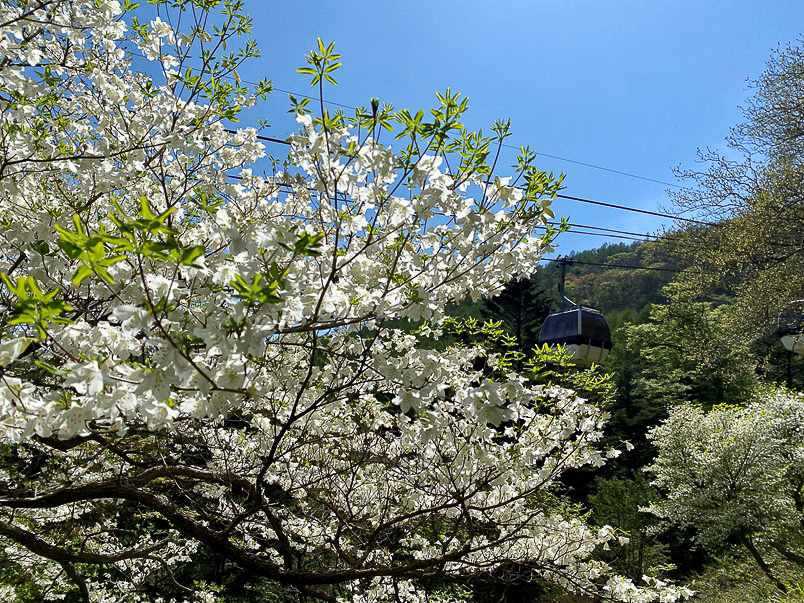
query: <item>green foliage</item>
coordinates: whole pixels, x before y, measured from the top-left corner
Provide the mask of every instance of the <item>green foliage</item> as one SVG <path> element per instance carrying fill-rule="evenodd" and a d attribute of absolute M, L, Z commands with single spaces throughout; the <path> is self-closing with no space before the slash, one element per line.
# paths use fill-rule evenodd
<path fill-rule="evenodd" d="M 284 286 L 286 278 L 289 272 L 289 267 L 282 268 L 275 262 L 271 262 L 269 268 L 263 273 L 255 274 L 249 282 L 237 273 L 230 284 L 235 292 L 234 297 L 244 302 L 253 309 L 258 308 L 264 304 L 275 304 L 282 301 L 279 291 Z M 324 236 L 322 232 L 314 235 L 304 232 L 295 238 L 292 245 L 280 242 L 281 247 L 292 252 L 291 263 L 295 258 L 304 256 L 315 257 L 320 255 L 319 245 Z"/>
<path fill-rule="evenodd" d="M 519 348 L 516 338 L 504 328 L 503 321 L 483 320 L 470 316 L 465 318 L 447 317 L 443 327 L 446 341 L 452 343 L 457 342 L 463 345 L 478 345 L 494 355 L 494 370 L 489 372 L 489 376 L 518 370 L 534 384 L 548 385 L 559 385 L 571 389 L 598 406 L 607 407 L 613 398 L 614 390 L 612 375 L 605 373 L 598 365 L 582 369 L 573 363 L 572 357 L 563 346 L 535 346 L 526 353 Z M 475 364 L 479 369 L 487 366 L 487 358 L 478 358 Z"/>
<path fill-rule="evenodd" d="M 545 291 L 531 278 L 510 280 L 501 291 L 493 297 L 473 302 L 469 300 L 447 307 L 448 314 L 455 319 L 472 319 L 479 323 L 490 321 L 497 324 L 502 333 L 505 333 L 504 348 L 497 348 L 497 342 L 491 347 L 505 351 L 518 353 L 514 364 L 522 370 L 524 360 L 533 353 L 538 344 L 538 335 L 541 324 L 550 311 L 550 295 Z M 463 336 L 469 332 L 459 321 L 448 322 L 447 342 L 456 339 L 467 342 L 471 339 Z"/>
<path fill-rule="evenodd" d="M 625 387 L 637 397 L 652 400 L 664 407 L 684 401 L 694 401 L 707 406 L 722 403 L 738 403 L 746 400 L 757 383 L 756 376 L 757 361 L 751 355 L 747 342 L 734 339 L 726 327 L 731 311 L 729 305 L 716 306 L 709 302 L 691 302 L 678 298 L 676 286 L 667 286 L 664 291 L 671 301 L 667 304 L 651 306 L 647 323 L 622 327 L 621 348 L 613 353 L 623 355 L 612 359 L 612 366 L 625 361 L 633 367 L 634 362 L 638 363 L 638 377 Z"/>
<path fill-rule="evenodd" d="M 297 73 L 311 75 L 311 87 L 321 83 L 322 79 L 334 85 L 338 84 L 331 74 L 343 65 L 340 61 L 341 55 L 334 52 L 334 41 L 326 46 L 320 38 L 317 41 L 317 52 L 314 50 L 309 52 L 306 57 L 309 67 L 301 67 L 297 69 Z"/>
<path fill-rule="evenodd" d="M 292 94 L 288 94 L 289 98 L 290 106 L 288 113 L 303 115 L 310 113 L 306 106 L 309 104 L 310 98 L 309 97 L 305 97 L 298 99 Z"/>
<path fill-rule="evenodd" d="M 290 251 L 294 254 L 294 258 L 298 256 L 316 257 L 322 255 L 318 249 L 320 242 L 324 239 L 324 234 L 320 233 L 312 235 L 308 233 L 304 232 L 296 238 L 292 246 L 279 242 L 280 246 Z"/>
<path fill-rule="evenodd" d="M 613 379 L 613 375 L 604 371 L 600 366 L 594 365 L 583 369 L 578 367 L 573 361 L 572 355 L 562 345 L 554 346 L 543 345 L 535 348 L 525 364 L 525 370 L 530 379 L 536 383 L 551 385 L 555 384 L 564 386 L 577 392 L 582 396 L 601 407 L 608 408 L 612 401 L 615 391 Z"/>
<path fill-rule="evenodd" d="M 595 484 L 595 493 L 588 498 L 592 509 L 591 519 L 599 526 L 609 525 L 619 530 L 628 538 L 628 542 L 612 545 L 610 552 L 604 558 L 625 575 L 637 582 L 641 581 L 643 575 L 660 575 L 670 568 L 666 546 L 660 543 L 657 536 L 659 521 L 655 516 L 642 510 L 659 499 L 659 494 L 647 481 L 643 476 L 639 474 L 631 479 L 596 479 Z"/>
<path fill-rule="evenodd" d="M 483 318 L 501 321 L 506 331 L 513 336 L 517 350 L 523 354 L 529 355 L 531 351 L 538 343 L 538 337 L 541 324 L 550 311 L 550 304 L 549 295 L 529 279 L 514 279 L 508 283 L 500 293 L 493 297 L 483 300 L 479 306 L 479 313 Z"/>
<path fill-rule="evenodd" d="M 617 459 L 610 469 L 616 466 L 637 470 L 652 459 L 654 451 L 645 436 L 647 430 L 665 417 L 669 409 L 682 402 L 696 402 L 708 407 L 722 403 L 743 403 L 749 399 L 758 382 L 756 371 L 758 364 L 747 343 L 733 338 L 726 325 L 730 311 L 730 306 L 716 306 L 712 303 L 685 301 L 677 298 L 674 285 L 669 285 L 663 290 L 670 299 L 670 303 L 650 306 L 644 322 L 629 322 L 623 314 L 616 318 L 623 323 L 612 330 L 614 348 L 605 363 L 605 368 L 613 373 L 616 392 L 612 406 L 608 431 L 609 437 L 626 439 L 634 444 L 634 450 Z M 638 321 L 642 318 L 632 312 L 630 319 Z"/>
<path fill-rule="evenodd" d="M 453 345 L 457 343 L 463 345 L 478 345 L 496 354 L 497 370 L 502 371 L 509 371 L 522 362 L 525 357 L 524 353 L 517 349 L 515 338 L 503 328 L 502 321 L 487 320 L 483 321 L 473 316 L 462 318 L 448 317 L 443 324 L 442 329 L 445 336 L 442 345 Z"/>
<path fill-rule="evenodd" d="M 87 234 L 81 220 L 81 214 L 74 214 L 72 218 L 75 230 L 71 231 L 58 225 L 54 228 L 60 233 L 58 244 L 68 259 L 80 261 L 72 280 L 73 284 L 81 284 L 89 275 L 96 274 L 109 284 L 115 283 L 107 269 L 133 255 L 160 262 L 166 261 L 185 266 L 194 266 L 196 260 L 205 253 L 204 246 L 182 246 L 178 239 L 178 231 L 166 223 L 176 208 L 170 208 L 159 214 L 155 214 L 146 198 L 142 197 L 140 201 L 140 216 L 132 220 L 120 206 L 116 206 L 117 212 L 109 217 L 117 228 L 114 232 L 106 230 L 102 225 L 95 234 Z"/>
<path fill-rule="evenodd" d="M 70 320 L 62 315 L 74 308 L 58 297 L 60 290 L 56 288 L 44 293 L 38 285 L 33 277 L 27 276 L 21 277 L 15 281 L 5 273 L 0 273 L 0 278 L 10 294 L 16 298 L 12 303 L 11 312 L 5 324 L 10 326 L 24 324 L 32 324 L 36 329 L 40 339 L 44 340 L 47 335 L 47 327 L 49 323 L 64 324 L 69 324 Z"/>
<path fill-rule="evenodd" d="M 79 284 L 89 275 L 95 273 L 109 283 L 114 283 L 114 279 L 109 274 L 107 269 L 123 259 L 123 255 L 108 256 L 104 244 L 107 240 L 106 232 L 102 230 L 97 235 L 89 236 L 85 233 L 79 214 L 73 214 L 72 219 L 75 227 L 75 231 L 68 230 L 58 225 L 54 226 L 61 236 L 57 243 L 67 257 L 72 260 L 80 260 L 81 262 L 72 279 L 73 284 Z"/>
<path fill-rule="evenodd" d="M 781 593 L 778 589 L 759 569 L 749 555 L 739 549 L 735 548 L 717 559 L 697 576 L 691 577 L 691 587 L 696 593 L 692 603 L 804 603 L 804 571 L 792 564 L 787 564 L 781 559 L 771 553 L 767 558 L 774 566 L 780 569 L 780 577 L 789 589 L 787 593 Z"/>
<path fill-rule="evenodd" d="M 278 294 L 278 290 L 283 284 L 288 271 L 280 271 L 276 263 L 272 263 L 267 280 L 264 280 L 263 274 L 255 274 L 251 282 L 244 280 L 242 276 L 237 274 L 231 284 L 236 293 L 235 298 L 242 300 L 248 305 L 253 307 L 257 307 L 267 303 L 272 304 L 280 302 L 281 298 Z"/>
<path fill-rule="evenodd" d="M 166 222 L 176 209 L 169 208 L 158 215 L 154 214 L 146 197 L 140 197 L 140 217 L 134 220 L 125 219 L 125 212 L 118 206 L 118 214 L 110 217 L 120 233 L 115 237 L 104 240 L 111 245 L 114 252 L 121 254 L 121 259 L 127 254 L 138 254 L 152 261 L 165 261 L 186 266 L 193 266 L 195 261 L 204 254 L 205 250 L 201 245 L 185 247 L 180 244 L 177 238 L 179 233 Z"/>

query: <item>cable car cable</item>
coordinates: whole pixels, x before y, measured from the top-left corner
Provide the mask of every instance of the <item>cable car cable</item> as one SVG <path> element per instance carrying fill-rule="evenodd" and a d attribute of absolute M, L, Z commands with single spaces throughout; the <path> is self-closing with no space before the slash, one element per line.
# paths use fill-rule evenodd
<path fill-rule="evenodd" d="M 679 216 L 675 216 L 670 214 L 648 210 L 607 202 L 580 197 L 561 194 L 555 194 L 557 198 L 608 207 L 625 211 L 628 211 L 661 217 L 673 220 L 702 225 L 715 226 L 716 223 L 702 221 L 690 218 Z M 292 144 L 288 140 L 284 140 L 272 137 L 268 137 L 259 134 L 255 136 L 259 140 L 288 145 Z M 235 134 L 236 130 L 225 129 L 225 132 Z M 524 186 L 519 188 L 524 191 Z"/>
<path fill-rule="evenodd" d="M 675 188 L 681 189 L 686 188 L 681 185 L 636 174 L 599 165 L 541 152 L 536 154 L 553 159 L 633 178 L 656 183 Z M 272 91 L 275 91 L 325 103 L 347 109 L 356 110 L 358 107 L 324 99 L 317 97 L 287 90 L 282 88 L 276 87 L 272 85 Z M 254 86 L 259 86 L 258 82 L 251 81 L 240 77 L 239 81 Z M 270 137 L 263 137 L 270 142 L 285 143 L 281 139 L 277 139 Z M 147 58 L 144 54 L 134 51 L 128 51 L 133 55 L 143 58 Z M 508 144 L 502 144 L 503 147 L 519 150 L 519 147 Z M 234 80 L 238 79 L 228 75 L 223 78 Z"/>
<path fill-rule="evenodd" d="M 601 263 L 584 261 L 573 259 L 572 257 L 566 258 L 552 258 L 542 257 L 541 260 L 551 262 L 558 262 L 558 263 L 566 261 L 571 264 L 576 264 L 609 268 L 629 269 L 658 271 L 678 273 L 682 272 L 687 269 L 654 267 Z M 718 274 L 718 273 L 710 271 L 696 271 L 695 274 Z"/>
<path fill-rule="evenodd" d="M 566 222 L 570 228 L 566 231 L 574 234 L 578 234 L 603 237 L 604 238 L 614 238 L 638 241 L 650 242 L 651 239 L 657 242 L 662 241 L 673 242 L 674 238 L 663 235 L 659 235 L 614 229 L 592 225 L 581 224 Z M 561 222 L 551 221 L 547 221 L 547 224 L 554 226 L 560 226 Z M 242 179 L 242 177 L 234 174 L 227 174 L 228 177 L 235 179 Z M 278 186 L 287 188 L 286 192 L 293 192 L 289 185 L 281 184 Z M 578 228 L 595 230 L 599 230 L 604 232 L 588 232 L 581 230 L 577 230 Z M 537 227 L 543 229 L 546 227 Z M 308 189 L 312 191 L 316 189 Z"/>

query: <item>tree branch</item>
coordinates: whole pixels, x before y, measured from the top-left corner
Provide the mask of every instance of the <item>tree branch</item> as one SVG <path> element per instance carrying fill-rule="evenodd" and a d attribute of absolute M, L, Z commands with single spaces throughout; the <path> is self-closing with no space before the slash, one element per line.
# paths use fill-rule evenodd
<path fill-rule="evenodd" d="M 113 554 L 104 554 L 77 552 L 64 549 L 51 545 L 30 532 L 8 523 L 0 521 L 0 535 L 4 536 L 23 546 L 32 552 L 40 556 L 63 564 L 76 563 L 99 564 L 112 563 L 123 560 L 148 557 L 151 553 L 167 544 L 168 540 L 163 540 L 144 548 L 138 549 L 125 549 Z M 70 575 L 70 570 L 63 566 L 66 572 Z"/>

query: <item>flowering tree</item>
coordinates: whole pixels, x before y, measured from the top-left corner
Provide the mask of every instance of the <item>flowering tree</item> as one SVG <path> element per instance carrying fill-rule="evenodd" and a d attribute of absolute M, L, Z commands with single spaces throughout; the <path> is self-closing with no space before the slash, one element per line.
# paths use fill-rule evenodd
<path fill-rule="evenodd" d="M 651 431 L 650 437 L 658 448 L 658 457 L 650 469 L 656 476 L 655 484 L 667 490 L 667 499 L 652 506 L 656 513 L 677 523 L 696 527 L 702 544 L 712 547 L 731 542 L 745 546 L 762 570 L 784 591 L 786 587 L 776 578 L 762 555 L 761 548 L 769 547 L 793 563 L 803 566 L 804 520 L 804 396 L 781 389 L 762 393 L 756 401 L 745 407 L 719 406 L 708 412 L 697 406 L 685 404 L 672 409 L 668 419 Z"/>
<path fill-rule="evenodd" d="M 421 581 L 433 577 L 461 579 L 514 567 L 581 590 L 629 601 L 674 600 L 681 594 L 660 584 L 650 591 L 613 576 L 589 555 L 611 535 L 540 507 L 531 496 L 548 488 L 565 469 L 604 461 L 595 447 L 605 414 L 567 389 L 539 387 L 498 367 L 492 354 L 481 371 L 473 363 L 483 349 L 457 345 L 437 354 L 417 346 L 417 335 L 390 326 L 426 319 L 425 335 L 437 336 L 447 302 L 497 291 L 511 275 L 531 273 L 549 242 L 531 235 L 546 220 L 559 181 L 533 167 L 534 154 L 523 148 L 513 180 L 496 176 L 490 148 L 507 136 L 508 124 L 496 123 L 494 140 L 464 130 L 459 121 L 467 103 L 448 91 L 430 117 L 373 105 L 350 118 L 321 109 L 316 118 L 296 101 L 301 132 L 293 137 L 287 170 L 259 177 L 248 167 L 264 155 L 253 128 L 230 132 L 225 125 L 270 88 L 266 82 L 251 92 L 240 85 L 235 69 L 257 51 L 252 43 L 222 55 L 251 25 L 238 2 L 205 0 L 174 2 L 172 11 L 143 24 L 114 0 L 5 0 L 0 11 L 0 277 L 0 453 L 0 530 L 4 600 L 76 597 L 86 601 L 214 600 L 215 585 L 190 580 L 193 560 L 213 558 L 239 580 L 267 580 L 323 600 L 417 600 Z M 322 91 L 339 64 L 332 45 L 319 44 L 303 70 Z M 393 154 L 379 139 L 397 123 L 403 151 Z"/>

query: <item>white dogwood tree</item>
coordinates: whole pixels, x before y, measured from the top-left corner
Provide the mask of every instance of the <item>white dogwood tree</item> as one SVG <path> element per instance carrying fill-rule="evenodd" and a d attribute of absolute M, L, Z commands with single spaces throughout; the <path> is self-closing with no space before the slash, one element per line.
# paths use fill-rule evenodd
<path fill-rule="evenodd" d="M 251 25 L 237 0 L 179 0 L 151 20 L 113 0 L 3 0 L 0 10 L 0 448 L 0 590 L 3 600 L 214 601 L 221 584 L 191 571 L 200 562 L 242 583 L 276 584 L 319 600 L 418 601 L 432 585 L 484 575 L 537 575 L 575 590 L 627 601 L 674 601 L 685 593 L 658 582 L 639 588 L 589 557 L 612 537 L 608 529 L 594 530 L 534 499 L 568 468 L 605 461 L 596 445 L 605 413 L 569 390 L 537 386 L 490 358 L 477 370 L 480 348 L 454 346 L 436 353 L 417 345 L 417 334 L 398 327 L 424 320 L 423 334 L 435 338 L 447 303 L 496 291 L 513 275 L 531 274 L 549 241 L 533 235 L 546 220 L 559 180 L 533 167 L 534 154 L 524 149 L 512 179 L 497 177 L 491 145 L 507 136 L 507 124 L 496 123 L 492 140 L 459 125 L 467 103 L 447 91 L 430 115 L 381 108 L 377 103 L 349 118 L 320 109 L 315 118 L 297 101 L 300 134 L 292 136 L 286 170 L 259 176 L 252 167 L 265 154 L 254 129 L 227 130 L 226 124 L 268 91 L 267 82 L 252 91 L 241 86 L 235 70 L 257 52 L 252 42 L 230 50 Z M 332 45 L 319 44 L 304 70 L 322 90 L 339 64 Z M 395 126 L 402 142 L 396 154 L 381 142 L 381 133 Z"/>
<path fill-rule="evenodd" d="M 674 523 L 695 528 L 699 542 L 718 551 L 726 543 L 743 545 L 759 566 L 782 591 L 788 589 L 775 575 L 766 558 L 768 550 L 799 566 L 804 566 L 802 547 L 804 540 L 804 395 L 790 390 L 764 390 L 749 404 L 743 407 L 723 405 L 707 411 L 697 405 L 683 404 L 675 407 L 664 422 L 651 430 L 650 435 L 658 450 L 658 455 L 649 470 L 656 476 L 654 483 L 667 492 L 667 498 L 651 506 L 654 512 Z"/>

